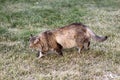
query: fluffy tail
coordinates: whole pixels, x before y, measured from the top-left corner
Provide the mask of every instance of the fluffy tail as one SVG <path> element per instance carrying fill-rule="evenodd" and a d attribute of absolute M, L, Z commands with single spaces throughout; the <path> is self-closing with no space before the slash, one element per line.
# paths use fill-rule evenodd
<path fill-rule="evenodd" d="M 98 42 L 102 42 L 106 40 L 108 37 L 107 36 L 103 36 L 101 37 L 97 35 L 91 30 L 87 27 L 87 31 L 90 35 L 92 39 L 98 41 Z"/>

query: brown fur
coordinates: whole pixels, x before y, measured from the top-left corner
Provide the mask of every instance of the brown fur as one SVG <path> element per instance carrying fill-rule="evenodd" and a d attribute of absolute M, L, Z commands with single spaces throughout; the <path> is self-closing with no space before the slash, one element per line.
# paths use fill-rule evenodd
<path fill-rule="evenodd" d="M 53 50 L 57 52 L 61 55 L 62 55 L 62 48 L 67 48 L 78 47 L 79 49 L 79 54 L 80 52 L 83 48 L 89 48 L 90 42 L 90 38 L 91 38 L 97 41 L 101 42 L 106 40 L 108 38 L 106 37 L 100 37 L 98 36 L 93 32 L 86 26 L 80 23 L 74 23 L 72 24 L 71 24 L 67 26 L 65 26 L 55 30 L 47 31 L 44 32 L 35 37 L 32 36 L 30 39 L 30 47 L 35 48 L 36 48 L 43 53 L 49 51 L 49 50 Z M 32 40 L 33 38 L 33 42 Z"/>

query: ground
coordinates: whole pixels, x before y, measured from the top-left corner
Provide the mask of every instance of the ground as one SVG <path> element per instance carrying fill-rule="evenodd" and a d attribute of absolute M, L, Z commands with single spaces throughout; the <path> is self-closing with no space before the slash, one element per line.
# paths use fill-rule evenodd
<path fill-rule="evenodd" d="M 120 80 L 120 4 L 120 0 L 0 0 L 0 80 Z M 104 42 L 100 43 L 93 40 L 91 41 L 90 50 L 84 51 L 83 50 L 81 54 L 78 54 L 76 49 L 75 48 L 64 50 L 63 49 L 64 57 L 61 57 L 56 54 L 49 54 L 43 58 L 39 60 L 36 56 L 37 51 L 32 51 L 29 47 L 29 37 L 31 33 L 35 35 L 37 35 L 42 32 L 46 30 L 49 30 L 61 27 L 76 22 L 81 22 L 86 25 L 96 33 L 96 34 L 108 36 L 108 40 Z"/>

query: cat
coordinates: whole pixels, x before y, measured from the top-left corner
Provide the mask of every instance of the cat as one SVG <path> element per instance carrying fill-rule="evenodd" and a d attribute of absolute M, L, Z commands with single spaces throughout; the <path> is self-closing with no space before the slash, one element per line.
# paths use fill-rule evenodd
<path fill-rule="evenodd" d="M 41 33 L 37 36 L 35 36 L 31 35 L 29 42 L 30 40 L 30 48 L 34 48 L 38 50 L 39 55 L 39 59 L 40 58 L 49 51 L 51 50 L 56 51 L 59 55 L 63 56 L 62 49 L 67 48 L 77 47 L 79 49 L 78 51 L 80 54 L 81 50 L 85 49 L 83 48 L 88 49 L 89 49 L 90 42 L 91 38 L 94 40 L 99 41 L 97 42 L 102 42 L 106 40 L 108 38 L 107 36 L 103 36 L 101 37 L 97 35 L 89 28 L 85 25 L 81 23 L 74 23 L 69 25 L 56 29 L 53 30 L 49 30 Z"/>

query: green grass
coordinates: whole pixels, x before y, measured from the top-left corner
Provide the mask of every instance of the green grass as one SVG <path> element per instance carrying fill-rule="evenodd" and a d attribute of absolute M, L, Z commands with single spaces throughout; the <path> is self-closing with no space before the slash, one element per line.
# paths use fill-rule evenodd
<path fill-rule="evenodd" d="M 119 6 L 120 0 L 0 0 L 0 80 L 120 80 L 120 4 Z M 58 55 L 54 54 L 49 54 L 43 58 L 41 59 L 37 59 L 36 56 L 36 51 L 31 52 L 33 51 L 29 48 L 29 42 L 28 42 L 30 34 L 38 35 L 39 33 L 44 31 L 47 30 L 61 27 L 75 22 L 81 22 L 89 26 L 93 31 L 99 35 L 105 35 L 109 36 L 108 40 L 102 43 L 99 43 L 92 40 L 90 48 L 90 50 L 86 51 L 84 51 L 80 54 L 78 54 L 76 49 L 72 49 L 64 50 L 64 57 L 59 57 Z"/>

